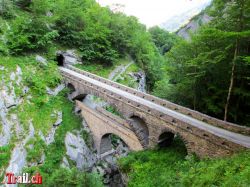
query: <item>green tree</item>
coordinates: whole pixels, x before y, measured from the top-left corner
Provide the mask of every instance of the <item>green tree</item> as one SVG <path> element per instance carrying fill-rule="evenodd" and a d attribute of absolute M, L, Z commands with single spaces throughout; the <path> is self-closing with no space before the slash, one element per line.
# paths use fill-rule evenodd
<path fill-rule="evenodd" d="M 174 34 L 169 33 L 169 32 L 164 30 L 157 26 L 156 26 L 149 29 L 149 33 L 151 34 L 153 41 L 159 50 L 162 55 L 163 55 L 170 50 L 177 41 L 178 37 Z"/>

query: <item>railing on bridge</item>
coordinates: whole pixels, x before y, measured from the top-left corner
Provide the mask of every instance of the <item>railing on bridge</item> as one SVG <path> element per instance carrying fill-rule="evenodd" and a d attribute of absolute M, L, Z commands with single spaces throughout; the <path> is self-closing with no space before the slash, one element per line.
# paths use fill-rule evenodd
<path fill-rule="evenodd" d="M 241 126 L 228 122 L 217 119 L 201 113 L 190 109 L 185 107 L 180 106 L 171 102 L 164 100 L 148 94 L 139 91 L 120 84 L 96 75 L 79 69 L 69 65 L 67 65 L 67 68 L 81 74 L 93 79 L 109 85 L 127 92 L 152 102 L 159 105 L 186 115 L 214 126 L 218 127 L 234 132 L 247 135 L 250 135 L 250 128 L 245 127 Z"/>

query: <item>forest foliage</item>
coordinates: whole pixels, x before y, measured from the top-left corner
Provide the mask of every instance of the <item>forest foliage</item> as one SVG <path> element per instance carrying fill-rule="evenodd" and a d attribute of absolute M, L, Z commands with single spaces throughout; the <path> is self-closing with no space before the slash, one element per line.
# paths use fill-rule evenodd
<path fill-rule="evenodd" d="M 242 125 L 250 126 L 250 66 L 249 62 L 250 46 L 250 5 L 249 0 L 214 0 L 212 6 L 206 12 L 213 18 L 210 23 L 201 27 L 198 32 L 192 34 L 191 40 L 187 41 L 183 40 L 177 42 L 171 50 L 165 55 L 166 61 L 164 78 L 156 83 L 154 94 L 161 97 L 172 101 L 176 103 L 202 112 L 215 117 Z"/>
<path fill-rule="evenodd" d="M 108 8 L 102 7 L 93 0 L 60 0 L 56 1 L 44 0 L 16 0 L 6 0 L 0 2 L 0 32 L 2 36 L 2 40 L 0 40 L 0 53 L 14 55 L 23 55 L 28 53 L 41 52 L 47 53 L 50 49 L 59 45 L 66 48 L 77 48 L 84 63 L 99 63 L 108 66 L 115 64 L 118 59 L 129 55 L 147 72 L 149 85 L 153 86 L 154 82 L 160 78 L 160 71 L 163 60 L 151 38 L 151 36 L 144 25 L 138 22 L 137 18 L 118 12 L 114 13 Z"/>

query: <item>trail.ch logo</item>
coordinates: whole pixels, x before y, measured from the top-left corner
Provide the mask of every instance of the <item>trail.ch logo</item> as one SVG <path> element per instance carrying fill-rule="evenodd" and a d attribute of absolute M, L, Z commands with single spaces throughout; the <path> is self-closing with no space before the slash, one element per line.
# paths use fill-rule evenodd
<path fill-rule="evenodd" d="M 15 176 L 15 174 L 11 172 L 7 172 L 9 173 L 6 173 L 4 180 L 3 179 L 2 184 L 42 184 L 42 176 L 38 173 L 35 174 L 37 175 L 31 176 L 27 173 L 23 173 L 23 174 L 19 176 Z"/>

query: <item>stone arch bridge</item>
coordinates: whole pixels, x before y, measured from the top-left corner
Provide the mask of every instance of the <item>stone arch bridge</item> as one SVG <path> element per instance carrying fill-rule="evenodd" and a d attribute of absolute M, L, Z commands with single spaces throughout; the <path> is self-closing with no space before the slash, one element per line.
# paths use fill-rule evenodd
<path fill-rule="evenodd" d="M 250 128 L 239 126 L 228 122 L 222 121 L 189 109 L 144 93 L 84 71 L 68 65 L 69 66 L 59 68 L 65 81 L 73 91 L 70 97 L 73 99 L 82 99 L 88 94 L 94 95 L 103 99 L 118 110 L 125 118 L 125 120 L 118 119 L 114 119 L 114 117 L 103 112 L 91 110 L 77 102 L 82 110 L 82 114 L 87 120 L 87 122 L 93 122 L 91 128 L 95 138 L 95 144 L 100 154 L 100 150 L 102 138 L 105 134 L 114 133 L 121 137 L 131 150 L 140 150 L 143 148 L 148 148 L 153 147 L 158 144 L 169 144 L 175 135 L 179 135 L 185 143 L 188 153 L 194 153 L 200 157 L 216 157 L 229 155 L 242 150 L 250 148 Z M 102 124 L 98 128 L 97 123 Z"/>

